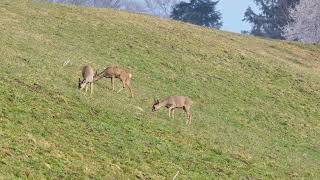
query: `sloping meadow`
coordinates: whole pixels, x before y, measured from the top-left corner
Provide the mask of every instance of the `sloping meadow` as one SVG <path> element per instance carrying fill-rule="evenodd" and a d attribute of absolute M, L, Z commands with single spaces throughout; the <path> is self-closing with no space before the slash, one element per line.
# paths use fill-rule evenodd
<path fill-rule="evenodd" d="M 179 172 L 177 178 L 188 179 L 237 178 L 320 178 L 320 105 L 320 46 L 262 39 L 214 30 L 150 16 L 106 9 L 99 9 L 43 3 L 19 0 L 1 0 L 0 5 L 0 58 L 1 62 L 0 83 L 0 177 L 59 178 L 79 178 L 83 177 L 102 178 L 115 178 L 170 179 Z M 95 83 L 94 95 L 86 94 L 76 89 L 82 66 L 90 63 L 99 72 L 109 65 L 118 65 L 129 69 L 133 75 L 132 86 L 136 97 L 130 98 L 127 90 L 120 93 L 112 92 L 110 79 L 103 79 Z M 169 119 L 167 109 L 162 109 L 155 113 L 150 112 L 154 97 L 161 99 L 170 95 L 187 95 L 193 100 L 193 123 L 185 126 L 186 116 L 182 110 L 176 110 L 175 119 Z M 116 89 L 121 88 L 121 82 L 116 80 Z"/>

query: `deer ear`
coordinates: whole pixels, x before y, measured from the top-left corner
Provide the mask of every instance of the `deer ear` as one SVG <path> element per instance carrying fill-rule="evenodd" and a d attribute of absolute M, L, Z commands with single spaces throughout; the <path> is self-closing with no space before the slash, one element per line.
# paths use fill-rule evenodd
<path fill-rule="evenodd" d="M 96 69 L 95 76 L 97 76 L 98 72 Z"/>
<path fill-rule="evenodd" d="M 79 77 L 79 82 L 80 84 L 81 80 Z"/>
<path fill-rule="evenodd" d="M 157 98 L 156 103 L 159 104 L 159 100 Z"/>

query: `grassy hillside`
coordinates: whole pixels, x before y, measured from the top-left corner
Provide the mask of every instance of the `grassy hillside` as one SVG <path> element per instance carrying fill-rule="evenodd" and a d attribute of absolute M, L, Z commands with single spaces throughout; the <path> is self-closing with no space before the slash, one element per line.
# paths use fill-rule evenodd
<path fill-rule="evenodd" d="M 0 177 L 59 178 L 77 178 L 81 177 L 110 178 L 170 179 L 179 171 L 178 179 L 249 178 L 267 179 L 272 178 L 307 178 L 320 179 L 320 46 L 280 41 L 267 40 L 218 31 L 149 16 L 105 9 L 86 8 L 40 3 L 24 0 L 0 0 L 0 59 L 1 63 L 0 82 Z M 81 66 L 89 64 L 100 71 L 108 65 L 115 64 L 129 68 L 133 73 L 133 85 L 135 98 L 130 98 L 127 90 L 118 94 L 111 91 L 110 79 L 98 81 L 95 86 L 95 93 L 91 96 L 77 91 L 77 85 Z M 177 111 L 174 119 L 169 119 L 166 108 L 154 113 L 150 112 L 153 97 L 163 98 L 173 94 L 187 95 L 193 99 L 193 125 L 185 126 L 186 115 L 181 111 Z M 121 87 L 117 79 L 117 89 Z"/>

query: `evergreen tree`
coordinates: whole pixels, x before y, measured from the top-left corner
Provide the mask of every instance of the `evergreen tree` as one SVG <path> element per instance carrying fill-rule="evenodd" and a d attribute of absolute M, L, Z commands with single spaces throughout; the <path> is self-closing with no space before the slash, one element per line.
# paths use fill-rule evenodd
<path fill-rule="evenodd" d="M 192 0 L 188 3 L 189 2 L 182 2 L 178 4 L 175 5 L 171 14 L 170 17 L 176 20 L 187 22 L 194 24 L 211 28 L 217 28 L 219 29 L 222 25 L 221 17 L 221 13 L 220 12 L 216 10 L 216 5 L 217 5 L 219 1 L 203 0 Z"/>
<path fill-rule="evenodd" d="M 250 7 L 246 10 L 243 21 L 249 22 L 249 23 L 253 24 L 251 31 L 249 33 L 253 35 L 267 37 L 277 39 L 284 39 L 283 35 L 283 28 L 291 22 L 293 18 L 290 18 L 289 13 L 290 9 L 294 7 L 300 0 L 254 0 L 256 5 L 261 11 L 259 14 L 255 13 Z"/>

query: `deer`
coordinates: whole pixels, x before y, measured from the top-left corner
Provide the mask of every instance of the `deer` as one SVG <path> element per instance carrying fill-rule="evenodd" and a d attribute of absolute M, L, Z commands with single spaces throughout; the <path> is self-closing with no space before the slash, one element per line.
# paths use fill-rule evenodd
<path fill-rule="evenodd" d="M 191 109 L 193 101 L 188 97 L 184 96 L 170 96 L 165 99 L 161 101 L 154 99 L 154 102 L 152 108 L 152 112 L 154 112 L 161 108 L 161 107 L 165 107 L 168 108 L 169 112 L 169 119 L 172 115 L 172 118 L 174 118 L 174 115 L 175 109 L 180 108 L 181 108 L 185 111 L 187 115 L 187 119 L 186 124 L 191 124 L 192 118 L 192 114 Z"/>
<path fill-rule="evenodd" d="M 95 74 L 93 68 L 91 66 L 87 65 L 82 68 L 82 75 L 83 79 L 82 81 L 79 77 L 79 84 L 78 88 L 80 89 L 80 92 L 84 87 L 86 92 L 88 91 L 88 83 L 90 86 L 90 92 L 92 95 L 93 91 L 93 85 L 94 79 L 97 73 L 97 71 Z"/>
<path fill-rule="evenodd" d="M 114 85 L 114 79 L 117 78 L 121 80 L 123 85 L 123 87 L 118 90 L 117 93 L 119 93 L 124 89 L 127 87 L 129 89 L 131 96 L 132 97 L 133 97 L 133 93 L 131 87 L 131 85 L 132 73 L 131 73 L 127 70 L 117 66 L 109 66 L 100 73 L 95 77 L 94 81 L 96 81 L 104 77 L 107 78 L 111 78 L 112 89 L 113 91 L 115 90 Z"/>

